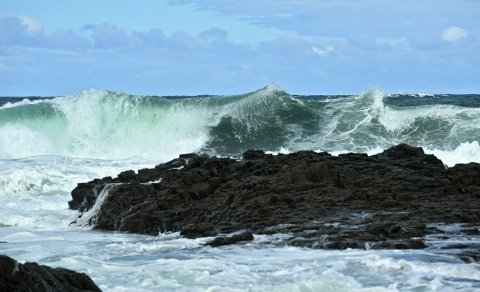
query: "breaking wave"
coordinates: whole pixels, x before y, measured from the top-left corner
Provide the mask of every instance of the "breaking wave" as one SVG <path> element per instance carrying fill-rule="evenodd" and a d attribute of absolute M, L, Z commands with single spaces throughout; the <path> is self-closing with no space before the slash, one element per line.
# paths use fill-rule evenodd
<path fill-rule="evenodd" d="M 56 155 L 100 159 L 120 159 L 137 156 L 156 161 L 164 161 L 186 152 L 205 152 L 210 154 L 238 156 L 242 151 L 252 148 L 278 151 L 287 149 L 291 151 L 310 149 L 334 152 L 377 152 L 397 143 L 407 143 L 414 146 L 421 146 L 440 157 L 448 164 L 461 162 L 480 161 L 480 95 L 461 98 L 454 95 L 431 96 L 419 95 L 402 95 L 392 96 L 377 88 L 356 96 L 340 97 L 292 96 L 276 85 L 272 85 L 251 93 L 233 96 L 209 96 L 174 98 L 132 95 L 102 90 L 88 90 L 76 95 L 47 99 L 25 100 L 5 103 L 0 108 L 0 159 L 20 158 L 37 155 Z"/>

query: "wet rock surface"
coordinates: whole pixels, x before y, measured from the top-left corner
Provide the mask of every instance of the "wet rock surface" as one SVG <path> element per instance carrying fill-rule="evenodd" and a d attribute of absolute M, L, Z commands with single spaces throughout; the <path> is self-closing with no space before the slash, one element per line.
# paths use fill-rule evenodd
<path fill-rule="evenodd" d="M 114 178 L 108 177 L 79 184 L 72 192 L 71 208 L 85 212 L 91 209 L 106 186 L 110 188 L 97 214 L 87 220 L 98 229 L 156 235 L 160 232 L 180 231 L 182 235 L 191 238 L 226 234 L 245 229 L 255 234 L 270 234 L 281 233 L 291 235 L 286 243 L 290 245 L 315 248 L 338 249 L 352 248 L 397 249 L 420 249 L 426 246 L 423 238 L 427 235 L 442 233 L 439 229 L 432 227 L 432 223 L 462 223 L 474 227 L 480 225 L 480 165 L 473 163 L 447 168 L 435 156 L 424 154 L 422 149 L 400 144 L 377 155 L 369 156 L 365 154 L 346 154 L 335 157 L 328 154 L 305 151 L 275 156 L 256 150 L 246 151 L 242 160 L 185 154 L 167 163 L 158 165 L 153 169 L 143 169 L 138 172 L 126 171 Z"/>
<path fill-rule="evenodd" d="M 0 291 L 88 291 L 101 291 L 87 275 L 62 268 L 53 268 L 35 263 L 30 263 L 20 264 L 13 259 L 4 255 L 0 255 Z"/>
<path fill-rule="evenodd" d="M 215 247 L 225 245 L 230 245 L 254 240 L 254 236 L 253 235 L 250 231 L 246 230 L 241 230 L 228 234 L 220 234 L 216 236 L 213 240 L 208 242 L 207 244 L 213 247 Z"/>

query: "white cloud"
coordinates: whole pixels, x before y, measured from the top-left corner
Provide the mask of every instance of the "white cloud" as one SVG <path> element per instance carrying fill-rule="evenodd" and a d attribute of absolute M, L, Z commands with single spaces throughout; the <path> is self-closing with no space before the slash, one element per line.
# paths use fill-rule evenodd
<path fill-rule="evenodd" d="M 43 31 L 43 27 L 42 23 L 38 20 L 29 17 L 23 16 L 17 16 L 25 27 L 26 33 L 31 36 L 36 35 L 42 32 Z"/>
<path fill-rule="evenodd" d="M 330 46 L 323 48 L 324 49 L 317 47 L 311 47 L 312 51 L 319 55 L 319 56 L 324 57 L 328 56 L 329 54 L 335 50 L 336 49 L 332 46 Z"/>
<path fill-rule="evenodd" d="M 434 27 L 429 34 L 420 33 L 416 38 L 425 42 L 423 47 L 400 43 L 390 43 L 391 39 L 356 33 L 354 37 L 333 38 L 329 37 L 316 38 L 312 35 L 302 35 L 301 31 L 290 30 L 271 39 L 267 38 L 260 42 L 249 44 L 238 43 L 228 35 L 228 29 L 216 28 L 195 34 L 188 32 L 164 33 L 159 27 L 146 31 L 133 31 L 126 27 L 107 23 L 85 26 L 83 30 L 66 30 L 50 33 L 38 23 L 11 16 L 0 20 L 0 56 L 4 50 L 8 56 L 0 59 L 0 90 L 3 95 L 56 95 L 63 92 L 70 93 L 92 87 L 106 88 L 143 94 L 196 94 L 207 93 L 224 94 L 239 93 L 263 86 L 275 80 L 293 93 L 353 93 L 367 89 L 371 84 L 379 84 L 390 90 L 413 91 L 463 91 L 479 91 L 476 83 L 478 44 L 472 41 L 461 46 L 447 45 L 467 37 L 473 39 L 474 32 L 459 34 L 457 28 L 445 33 L 446 38 L 438 33 L 455 23 L 465 23 L 450 19 Z M 316 31 L 329 26 L 324 24 L 311 27 Z M 446 65 L 450 68 L 445 74 L 438 74 Z M 307 18 L 321 23 L 322 18 Z M 463 27 L 474 27 L 466 22 Z"/>
<path fill-rule="evenodd" d="M 463 29 L 459 27 L 455 26 L 452 26 L 442 31 L 442 39 L 445 41 L 453 43 L 464 39 L 468 37 L 468 33 Z"/>
<path fill-rule="evenodd" d="M 255 25 L 290 32 L 296 32 L 301 35 L 310 36 L 350 38 L 362 35 L 384 38 L 417 38 L 432 34 L 438 35 L 438 32 L 456 23 L 461 23 L 467 27 L 478 27 L 480 6 L 480 0 L 470 0 L 443 1 L 445 5 L 438 5 L 439 0 L 402 0 L 355 0 L 265 0 L 261 1 L 255 0 L 230 1 L 222 0 L 169 0 L 170 3 L 180 5 L 188 5 L 197 9 L 218 12 L 227 16 L 238 17 Z M 436 17 L 425 17 L 435 15 Z"/>
<path fill-rule="evenodd" d="M 227 39 L 228 34 L 226 30 L 218 28 L 212 28 L 210 29 L 205 31 L 201 33 L 200 34 L 201 37 L 208 41 L 215 42 L 217 42 L 226 41 Z"/>

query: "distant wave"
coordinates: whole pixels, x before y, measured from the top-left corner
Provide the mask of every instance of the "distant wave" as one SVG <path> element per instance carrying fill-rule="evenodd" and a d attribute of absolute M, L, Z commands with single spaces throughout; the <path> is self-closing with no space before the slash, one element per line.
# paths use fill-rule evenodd
<path fill-rule="evenodd" d="M 275 84 L 250 93 L 232 96 L 206 96 L 186 98 L 167 98 L 135 95 L 101 90 L 87 90 L 77 95 L 45 99 L 10 101 L 0 106 L 0 158 L 18 158 L 39 155 L 56 155 L 108 159 L 138 156 L 157 161 L 164 161 L 186 152 L 205 152 L 210 154 L 238 156 L 244 150 L 254 148 L 275 151 L 285 150 L 292 151 L 309 149 L 336 152 L 376 152 L 398 143 L 408 143 L 448 157 L 457 157 L 455 161 L 480 161 L 480 96 L 388 95 L 378 87 L 360 95 L 344 97 L 292 96 Z"/>

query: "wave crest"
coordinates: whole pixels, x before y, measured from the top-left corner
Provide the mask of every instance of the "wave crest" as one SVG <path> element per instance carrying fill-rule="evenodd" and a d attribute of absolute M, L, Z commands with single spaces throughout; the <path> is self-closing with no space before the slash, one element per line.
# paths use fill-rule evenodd
<path fill-rule="evenodd" d="M 157 161 L 163 161 L 173 158 L 182 153 L 203 151 L 212 154 L 237 156 L 244 150 L 254 148 L 275 151 L 286 149 L 292 151 L 310 149 L 319 149 L 332 152 L 370 152 L 376 149 L 384 149 L 399 142 L 450 153 L 465 143 L 480 141 L 480 107 L 464 107 L 450 104 L 430 104 L 399 106 L 388 103 L 389 96 L 380 87 L 356 96 L 318 99 L 306 97 L 294 97 L 274 83 L 254 92 L 241 95 L 179 98 L 166 98 L 134 95 L 100 90 L 88 90 L 76 95 L 33 101 L 24 100 L 0 106 L 0 158 L 14 158 L 45 154 L 80 157 L 117 159 L 138 156 Z"/>

